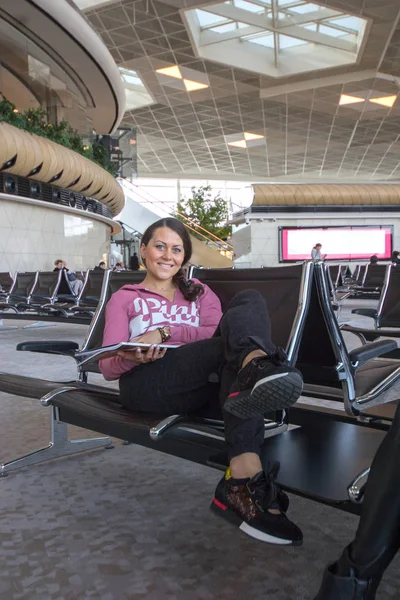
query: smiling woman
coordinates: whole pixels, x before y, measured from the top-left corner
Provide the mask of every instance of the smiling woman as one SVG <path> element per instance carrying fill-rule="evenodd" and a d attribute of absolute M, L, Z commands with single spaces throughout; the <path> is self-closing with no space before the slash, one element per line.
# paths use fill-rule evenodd
<path fill-rule="evenodd" d="M 276 483 L 279 466 L 274 463 L 265 474 L 259 457 L 264 438 L 264 413 L 285 408 L 297 401 L 302 389 L 301 373 L 289 366 L 283 351 L 271 342 L 269 316 L 264 298 L 256 290 L 245 290 L 235 296 L 222 316 L 220 301 L 210 288 L 196 280 L 186 281 L 182 267 L 190 260 L 192 252 L 191 240 L 184 225 L 176 219 L 168 218 L 153 223 L 143 235 L 140 252 L 148 273 L 141 284 L 125 285 L 111 297 L 106 309 L 103 346 L 132 341 L 150 345 L 149 349 L 122 350 L 115 356 L 100 361 L 100 369 L 107 380 L 119 379 L 121 404 L 131 411 L 174 415 L 200 414 L 219 418 L 221 402 L 225 426 L 225 437 L 229 450 L 230 468 L 217 487 L 212 507 L 215 512 L 254 538 L 275 544 L 300 545 L 303 533 L 287 517 L 288 499 Z M 169 341 L 175 348 L 159 347 Z"/>

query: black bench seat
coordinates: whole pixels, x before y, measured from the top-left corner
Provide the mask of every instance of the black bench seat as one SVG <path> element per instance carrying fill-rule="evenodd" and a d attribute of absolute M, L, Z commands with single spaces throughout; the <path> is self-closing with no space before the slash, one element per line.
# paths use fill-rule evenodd
<path fill-rule="evenodd" d="M 117 401 L 119 397 L 119 390 L 102 386 L 76 381 L 66 381 L 64 382 L 48 380 L 0 372 L 0 389 L 2 392 L 33 399 L 39 400 L 49 393 L 61 388 L 70 387 L 76 387 L 77 389 L 90 390 L 96 392 L 107 392 L 111 398 L 112 395 Z"/>
<path fill-rule="evenodd" d="M 378 358 L 393 348 L 393 341 L 382 341 L 347 352 L 331 303 L 325 265 L 307 263 L 303 265 L 260 269 L 194 269 L 189 275 L 207 284 L 220 298 L 224 308 L 236 292 L 250 288 L 259 290 L 267 300 L 270 314 L 273 341 L 287 350 L 290 364 L 300 369 L 304 377 L 306 393 L 315 398 L 332 398 L 344 405 L 348 417 L 353 419 L 363 410 L 381 402 L 384 394 L 400 376 L 398 361 Z M 74 382 L 53 382 L 0 374 L 0 390 L 22 396 L 41 398 L 42 404 L 51 407 L 52 431 L 62 431 L 63 440 L 58 454 L 50 454 L 50 458 L 75 452 L 65 438 L 67 424 L 75 425 L 222 469 L 228 464 L 222 421 L 191 415 L 159 415 L 127 412 L 119 403 L 118 390 L 86 384 L 89 372 L 99 372 L 97 363 L 78 364 L 78 380 Z M 356 422 L 336 419 L 334 415 L 315 411 L 311 418 L 308 409 L 300 426 L 284 433 L 288 425 L 287 415 L 279 413 L 266 423 L 266 436 L 263 453 L 264 460 L 281 460 L 281 471 L 279 480 L 287 489 L 299 494 L 351 510 L 357 510 L 349 501 L 348 487 L 361 471 L 368 467 L 384 433 L 381 426 L 360 427 Z M 99 304 L 81 350 L 100 348 L 103 335 L 105 307 L 111 295 L 127 283 L 138 283 L 144 276 L 143 272 L 106 272 Z M 74 356 L 74 348 L 51 342 L 39 344 L 31 341 L 19 349 L 46 352 L 60 352 Z M 23 458 L 3 466 L 3 473 L 35 462 Z M 86 440 L 81 442 L 80 450 L 95 447 Z M 108 438 L 99 438 L 97 447 L 108 442 Z M 46 461 L 44 449 L 39 458 Z"/>
<path fill-rule="evenodd" d="M 348 423 L 340 423 L 322 415 L 308 424 L 266 439 L 263 446 L 262 457 L 265 467 L 272 458 L 282 463 L 278 481 L 287 491 L 353 512 L 359 513 L 359 506 L 350 502 L 347 489 L 349 484 L 363 470 L 370 466 L 371 459 L 385 435 L 385 431 L 378 431 Z M 167 426 L 164 435 L 156 435 L 152 430 L 162 429 L 163 415 L 128 412 L 113 399 L 105 398 L 104 393 L 77 390 L 58 394 L 50 402 L 59 408 L 60 419 L 74 425 L 87 428 L 105 434 L 223 470 L 228 466 L 228 458 L 222 432 L 214 431 L 214 435 L 204 443 L 204 420 L 196 421 L 196 417 L 178 417 Z"/>

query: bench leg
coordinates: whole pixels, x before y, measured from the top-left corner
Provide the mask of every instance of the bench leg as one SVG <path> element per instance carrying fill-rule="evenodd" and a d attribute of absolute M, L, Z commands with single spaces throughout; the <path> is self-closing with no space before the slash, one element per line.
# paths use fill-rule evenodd
<path fill-rule="evenodd" d="M 59 420 L 58 408 L 52 405 L 51 410 L 51 440 L 48 446 L 6 463 L 0 465 L 0 477 L 6 476 L 10 471 L 37 464 L 46 461 L 74 454 L 80 452 L 102 448 L 111 447 L 111 440 L 107 437 L 77 440 L 69 440 L 68 435 L 67 424 Z"/>

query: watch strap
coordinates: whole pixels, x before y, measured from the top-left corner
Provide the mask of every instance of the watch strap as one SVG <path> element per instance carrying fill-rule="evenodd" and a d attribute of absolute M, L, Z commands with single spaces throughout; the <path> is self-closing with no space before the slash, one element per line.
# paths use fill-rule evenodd
<path fill-rule="evenodd" d="M 164 326 L 157 329 L 159 330 L 161 337 L 161 342 L 164 343 L 168 341 L 171 337 L 171 332 L 169 326 Z"/>

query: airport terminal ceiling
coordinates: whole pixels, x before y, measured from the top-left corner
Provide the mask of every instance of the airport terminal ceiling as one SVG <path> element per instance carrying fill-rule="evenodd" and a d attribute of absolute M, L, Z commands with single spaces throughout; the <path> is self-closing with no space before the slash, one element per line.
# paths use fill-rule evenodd
<path fill-rule="evenodd" d="M 398 97 L 400 85 L 400 4 L 391 0 L 329 0 L 313 3 L 302 0 L 235 0 L 201 3 L 190 0 L 119 0 L 76 0 L 109 49 L 116 62 L 132 85 L 131 92 L 142 92 L 141 106 L 134 105 L 125 113 L 123 125 L 136 128 L 138 135 L 138 171 L 141 176 L 235 179 L 259 181 L 399 181 L 400 105 Z"/>

